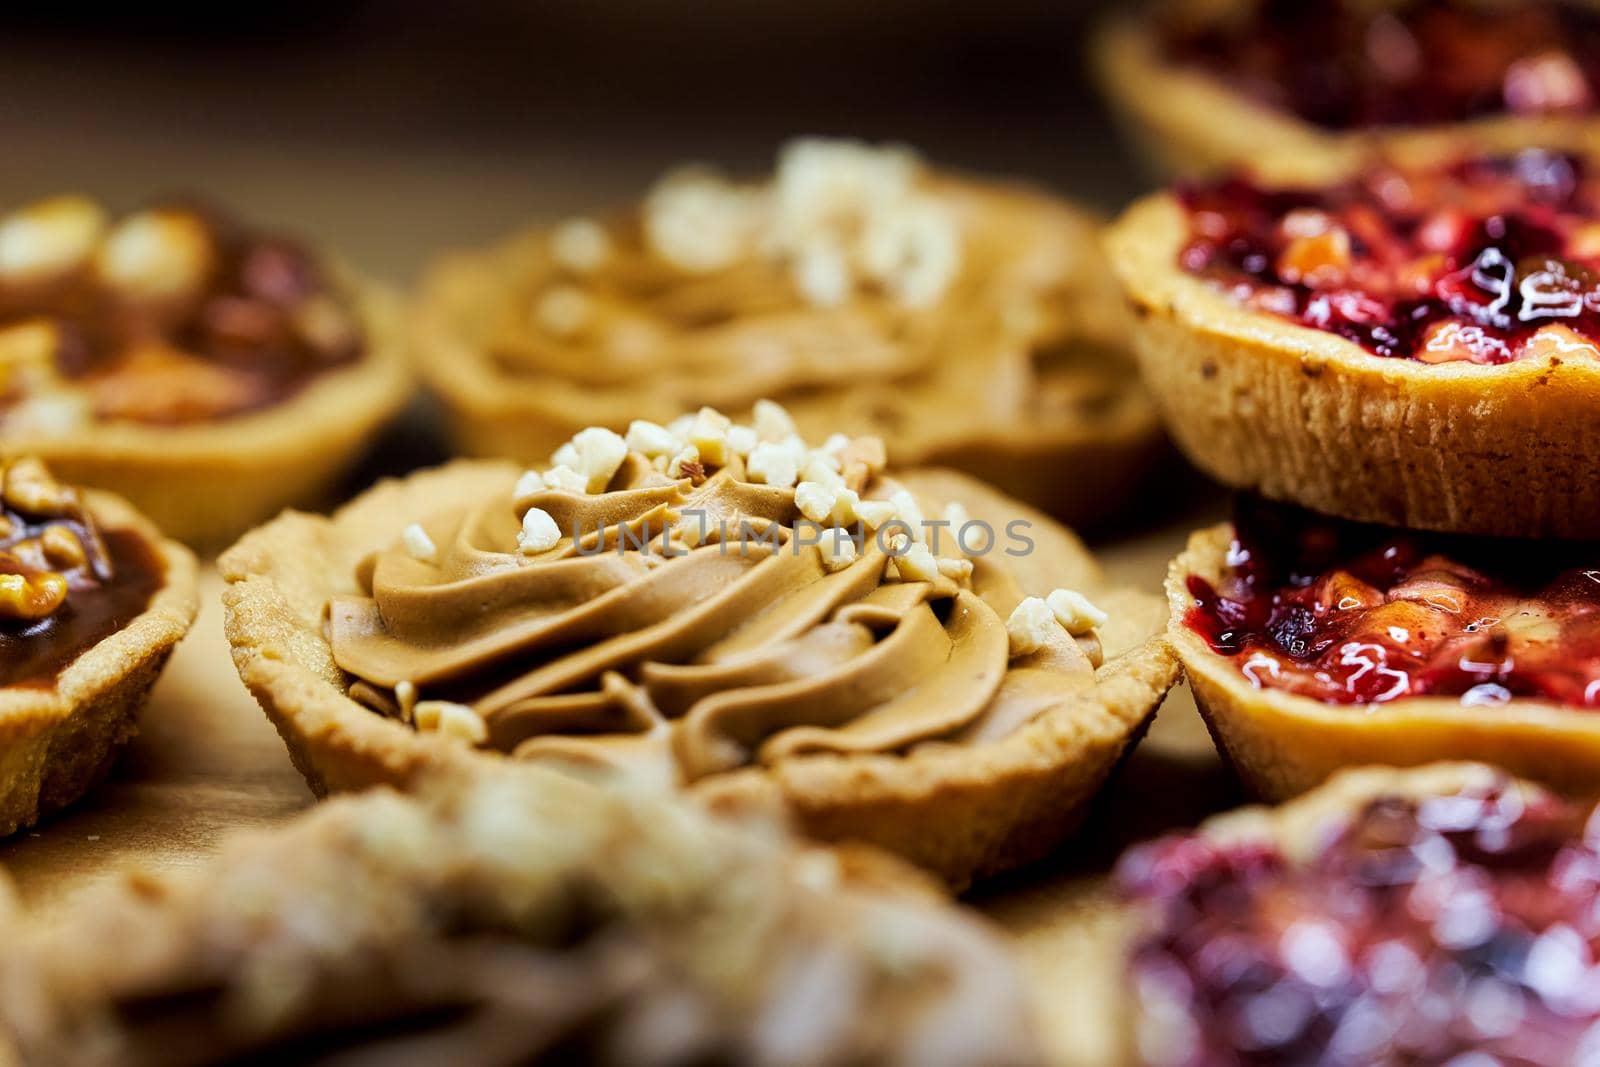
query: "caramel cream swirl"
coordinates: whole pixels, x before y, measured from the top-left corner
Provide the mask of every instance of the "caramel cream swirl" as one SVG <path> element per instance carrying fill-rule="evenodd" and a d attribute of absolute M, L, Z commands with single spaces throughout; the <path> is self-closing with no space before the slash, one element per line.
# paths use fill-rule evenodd
<path fill-rule="evenodd" d="M 1092 685 L 1100 648 L 1091 631 L 1076 639 L 1061 625 L 1034 634 L 1019 651 L 1006 623 L 1025 598 L 999 552 L 965 561 L 951 532 L 911 546 L 855 523 L 859 552 L 834 551 L 835 532 L 803 518 L 799 487 L 756 483 L 737 453 L 708 475 L 700 462 L 671 469 L 631 450 L 596 494 L 526 482 L 515 496 L 488 500 L 476 510 L 434 516 L 362 562 L 357 575 L 363 595 L 334 598 L 328 606 L 328 633 L 336 662 L 353 676 L 352 696 L 382 713 L 458 733 L 515 756 L 648 766 L 678 782 L 807 753 L 901 752 L 928 741 L 983 741 L 1010 733 L 1074 688 Z M 902 518 L 914 507 L 891 476 L 847 463 L 863 512 L 898 499 Z M 559 537 L 529 539 L 535 511 L 553 521 Z"/>

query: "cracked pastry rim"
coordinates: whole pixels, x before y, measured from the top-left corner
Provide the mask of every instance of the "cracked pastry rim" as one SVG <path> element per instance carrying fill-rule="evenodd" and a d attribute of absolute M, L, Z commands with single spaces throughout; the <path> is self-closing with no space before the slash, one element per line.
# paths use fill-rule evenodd
<path fill-rule="evenodd" d="M 321 373 L 291 397 L 258 411 L 216 421 L 169 426 L 98 422 L 67 435 L 8 432 L 4 441 L 6 449 L 43 458 L 64 482 L 98 486 L 126 497 L 169 536 L 201 548 L 217 548 L 285 507 L 304 502 L 330 486 L 356 458 L 371 436 L 400 409 L 410 389 L 410 377 L 404 360 L 399 299 L 385 287 L 335 269 L 350 294 L 365 331 L 366 349 L 357 362 Z"/>
<path fill-rule="evenodd" d="M 1573 491 L 1589 477 L 1600 442 L 1591 413 L 1600 403 L 1600 360 L 1531 357 L 1500 365 L 1440 364 L 1377 356 L 1332 333 L 1241 306 L 1177 263 L 1188 236 L 1188 214 L 1175 196 L 1161 192 L 1135 203 L 1108 233 L 1108 247 L 1135 314 L 1134 341 L 1143 376 L 1177 446 L 1198 466 L 1222 483 L 1355 521 L 1499 536 L 1600 537 L 1600 497 Z"/>
<path fill-rule="evenodd" d="M 1507 151 L 1531 146 L 1589 152 L 1600 146 L 1600 120 L 1594 117 L 1491 115 L 1448 124 L 1411 127 L 1383 126 L 1346 130 L 1324 130 L 1287 111 L 1264 105 L 1209 74 L 1164 59 L 1153 26 L 1159 6 L 1143 16 L 1122 14 L 1109 19 L 1096 32 L 1091 53 L 1098 82 L 1131 140 L 1160 175 L 1196 175 L 1247 166 L 1261 175 L 1314 181 L 1345 173 L 1366 159 L 1382 158 L 1398 162 L 1425 162 L 1470 150 Z M 1221 0 L 1227 6 L 1239 6 L 1240 0 Z"/>
<path fill-rule="evenodd" d="M 1384 797 L 1423 799 L 1498 785 L 1526 797 L 1546 795 L 1545 790 L 1497 767 L 1471 761 L 1465 762 L 1437 762 L 1410 768 L 1370 766 L 1345 769 L 1311 791 L 1276 806 L 1248 805 L 1208 818 L 1193 833 L 1216 844 L 1235 845 L 1258 841 L 1272 844 L 1292 864 L 1312 859 L 1325 842 L 1325 829 L 1358 814 L 1367 804 Z M 1121 1051 L 1117 1063 L 1138 1063 L 1136 1036 L 1141 1033 L 1140 1010 L 1127 978 L 1128 955 L 1149 922 L 1138 903 L 1120 902 L 1104 927 L 1093 934 L 1116 970 L 1103 977 L 1112 990 L 1107 1023 L 1114 1031 L 1111 1043 Z"/>
<path fill-rule="evenodd" d="M 955 885 L 1036 858 L 1076 827 L 1087 802 L 1143 729 L 1178 675 L 1177 662 L 1159 627 L 1164 605 L 1151 601 L 1150 637 L 1102 666 L 1092 689 L 1078 692 L 1003 739 L 979 747 L 929 746 L 910 754 L 790 755 L 775 764 L 716 774 L 690 790 L 710 803 L 735 808 L 781 803 L 818 839 L 861 839 L 912 859 Z M 386 718 L 350 698 L 321 626 L 322 605 L 331 593 L 355 590 L 354 566 L 373 546 L 393 542 L 412 519 L 509 490 L 522 468 L 499 461 L 458 461 L 378 486 L 329 518 L 289 513 L 250 534 L 221 557 L 227 630 L 238 672 L 283 735 L 296 764 L 318 794 L 390 783 L 404 787 L 421 771 L 438 764 L 501 762 L 505 758 Z M 1068 565 L 1083 575 L 1082 589 L 1100 591 L 1099 570 L 1080 544 L 1051 520 L 953 471 L 921 471 L 896 477 L 930 497 L 961 500 L 973 515 L 1023 516 L 1072 547 Z"/>
<path fill-rule="evenodd" d="M 196 562 L 190 550 L 164 536 L 146 517 L 118 496 L 93 489 L 81 491 L 87 508 L 102 528 L 132 530 L 147 544 L 164 567 L 163 582 L 142 613 L 80 654 L 59 672 L 54 687 L 0 686 L 0 835 L 10 833 L 76 800 L 104 774 L 117 750 L 136 730 L 135 719 L 171 652 L 187 632 L 198 609 Z"/>
<path fill-rule="evenodd" d="M 423 381 L 442 401 L 455 439 L 468 455 L 539 460 L 580 429 L 597 424 L 621 431 L 634 416 L 665 420 L 682 408 L 709 402 L 737 414 L 739 405 L 709 397 L 656 398 L 640 392 L 586 387 L 555 372 L 513 374 L 496 367 L 483 324 L 497 322 L 525 279 L 537 272 L 551 274 L 547 250 L 560 227 L 536 226 L 519 231 L 489 247 L 451 252 L 438 259 L 425 275 L 413 311 L 416 361 Z M 912 445 L 887 425 L 853 427 L 854 431 L 880 435 L 906 466 L 944 466 L 962 470 L 1077 527 L 1106 517 L 1164 452 L 1160 422 L 1136 381 L 1114 382 L 1109 414 L 1092 420 L 1045 416 L 1026 422 L 1016 418 L 930 436 Z M 1059 284 L 1091 295 L 1071 302 L 1091 309 L 1077 315 L 1067 347 L 1085 348 L 1096 358 L 1125 348 L 1126 329 L 1115 287 L 1096 254 L 1067 266 Z M 928 188 L 966 189 L 1038 213 L 1040 226 L 1060 230 L 1057 247 L 1094 249 L 1101 219 L 1037 190 L 928 168 Z M 795 392 L 844 398 L 849 389 L 801 382 Z M 1072 479 L 1057 478 L 1054 468 L 1067 464 L 1078 474 Z M 786 390 L 778 389 L 771 398 L 784 403 Z"/>
<path fill-rule="evenodd" d="M 1376 705 L 1331 704 L 1280 689 L 1256 688 L 1229 658 L 1217 653 L 1183 619 L 1194 600 L 1186 584 L 1191 575 L 1215 583 L 1221 579 L 1234 530 L 1230 523 L 1195 532 L 1186 549 L 1170 565 L 1166 587 L 1172 614 L 1167 634 L 1182 662 L 1197 705 L 1224 756 L 1251 789 L 1267 799 L 1282 799 L 1310 790 L 1342 768 L 1370 764 L 1411 766 L 1445 760 L 1479 760 L 1497 764 L 1513 774 L 1561 789 L 1592 790 L 1600 778 L 1600 717 L 1590 710 L 1517 696 L 1499 706 L 1468 706 L 1455 696 L 1407 696 Z"/>

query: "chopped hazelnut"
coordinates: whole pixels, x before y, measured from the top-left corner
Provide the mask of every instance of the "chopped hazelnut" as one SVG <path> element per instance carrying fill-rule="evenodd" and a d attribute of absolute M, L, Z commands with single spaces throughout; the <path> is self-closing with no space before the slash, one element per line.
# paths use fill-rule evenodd
<path fill-rule="evenodd" d="M 1083 636 L 1104 625 L 1110 618 L 1082 594 L 1074 590 L 1057 588 L 1048 595 L 1046 602 L 1061 626 L 1074 636 Z"/>
<path fill-rule="evenodd" d="M 698 449 L 701 460 L 705 465 L 719 467 L 725 465 L 728 457 L 727 436 L 732 421 L 726 416 L 711 407 L 702 407 L 695 417 L 686 436 L 689 443 Z"/>
<path fill-rule="evenodd" d="M 849 265 L 842 249 L 828 239 L 812 239 L 801 246 L 794 257 L 791 270 L 795 287 L 809 304 L 822 308 L 835 307 L 845 302 L 850 294 L 851 282 Z"/>
<path fill-rule="evenodd" d="M 1037 597 L 1027 597 L 1019 603 L 1006 621 L 1011 657 L 1030 654 L 1037 651 L 1051 640 L 1054 635 L 1062 631 L 1055 614 L 1045 600 Z"/>
<path fill-rule="evenodd" d="M 483 744 L 488 738 L 487 725 L 482 717 L 468 705 L 442 700 L 425 700 L 415 703 L 414 718 L 417 729 L 426 732 L 434 732 L 455 737 L 475 745 Z"/>
<path fill-rule="evenodd" d="M 752 481 L 783 488 L 788 488 L 795 485 L 799 474 L 792 452 L 781 445 L 769 442 L 758 444 L 748 457 L 747 470 Z"/>
<path fill-rule="evenodd" d="M 556 337 L 569 338 L 579 334 L 589 323 L 592 312 L 592 302 L 587 294 L 572 286 L 560 285 L 551 288 L 540 295 L 535 305 L 535 314 L 539 327 Z"/>
<path fill-rule="evenodd" d="M 551 233 L 550 249 L 553 260 L 562 268 L 576 274 L 590 274 L 603 266 L 611 251 L 610 240 L 604 227 L 594 220 L 586 218 L 571 218 L 557 225 Z"/>
<path fill-rule="evenodd" d="M 518 550 L 525 554 L 536 554 L 548 551 L 561 541 L 561 532 L 553 517 L 541 508 L 531 508 L 524 514 L 521 530 L 518 537 Z"/>
<path fill-rule="evenodd" d="M 754 428 L 740 424 L 734 424 L 727 432 L 727 448 L 734 455 L 745 457 L 749 456 L 761 442 L 760 436 Z"/>
<path fill-rule="evenodd" d="M 932 581 L 939 577 L 941 573 L 938 562 L 925 544 L 918 542 L 910 544 L 904 553 L 895 557 L 890 563 L 900 581 Z"/>
<path fill-rule="evenodd" d="M 964 581 L 971 578 L 974 570 L 974 565 L 971 560 L 941 557 L 937 559 L 938 572 L 942 575 L 957 581 Z"/>
<path fill-rule="evenodd" d="M 846 568 L 857 560 L 858 554 L 854 540 L 846 536 L 823 537 L 818 547 L 824 567 L 831 573 Z"/>
<path fill-rule="evenodd" d="M 762 441 L 776 442 L 798 434 L 798 429 L 791 415 L 782 405 L 767 399 L 759 399 L 754 404 L 752 413 L 755 429 Z"/>
<path fill-rule="evenodd" d="M 63 195 L 40 200 L 13 212 L 0 221 L 0 278 L 10 282 L 44 280 L 66 273 L 87 262 L 95 250 L 106 227 L 105 213 L 97 203 L 83 196 Z"/>
<path fill-rule="evenodd" d="M 890 494 L 889 500 L 896 509 L 897 517 L 909 527 L 911 538 L 916 541 L 926 540 L 926 528 L 924 515 L 914 496 L 908 490 L 900 489 Z"/>
<path fill-rule="evenodd" d="M 579 493 L 588 492 L 589 478 L 565 465 L 558 464 L 545 472 L 543 476 L 544 488 Z"/>
<path fill-rule="evenodd" d="M 894 504 L 888 501 L 876 500 L 860 500 L 856 506 L 856 514 L 869 529 L 878 529 L 897 517 L 897 510 Z"/>
<path fill-rule="evenodd" d="M 586 477 L 588 491 L 594 493 L 603 492 L 626 458 L 629 450 L 625 440 L 613 431 L 600 427 L 591 427 L 577 433 L 572 440 L 578 461 L 573 469 Z"/>
<path fill-rule="evenodd" d="M 199 289 L 212 269 L 214 259 L 211 235 L 199 217 L 179 210 L 150 210 L 129 215 L 113 228 L 99 248 L 96 265 L 101 277 L 110 286 L 135 299 L 168 299 L 188 295 Z"/>
<path fill-rule="evenodd" d="M 520 500 L 544 490 L 546 486 L 545 477 L 535 470 L 527 470 L 519 478 L 513 489 L 513 500 Z"/>
<path fill-rule="evenodd" d="M 437 547 L 431 538 L 420 524 L 413 523 L 404 528 L 401 539 L 406 552 L 411 557 L 419 561 L 432 563 L 437 560 Z"/>
<path fill-rule="evenodd" d="M 827 522 L 833 512 L 836 490 L 812 481 L 801 481 L 795 489 L 795 503 L 801 514 L 814 523 L 823 524 Z"/>
<path fill-rule="evenodd" d="M 634 420 L 629 425 L 625 440 L 629 449 L 651 458 L 666 455 L 671 455 L 682 449 L 683 443 L 678 437 L 665 427 L 647 420 Z"/>
<path fill-rule="evenodd" d="M 579 463 L 577 449 L 571 441 L 561 446 L 552 454 L 550 462 L 554 466 L 564 466 L 574 470 L 578 467 Z"/>

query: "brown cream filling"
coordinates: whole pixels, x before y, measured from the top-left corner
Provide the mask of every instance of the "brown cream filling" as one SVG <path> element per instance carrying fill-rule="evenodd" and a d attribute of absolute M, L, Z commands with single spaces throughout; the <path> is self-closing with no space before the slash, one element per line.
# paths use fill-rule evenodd
<path fill-rule="evenodd" d="M 664 477 L 635 452 L 600 495 L 542 489 L 520 500 L 495 499 L 473 512 L 441 515 L 423 524 L 438 553 L 424 561 L 397 547 L 372 554 L 358 570 L 363 595 L 333 598 L 328 607 L 328 634 L 337 663 L 354 677 L 350 695 L 382 713 L 407 718 L 411 707 L 395 691 L 468 705 L 487 725 L 489 746 L 522 757 L 555 757 L 607 764 L 642 762 L 680 781 L 809 753 L 901 752 L 932 741 L 979 742 L 1007 735 L 1074 690 L 1092 686 L 1098 643 L 1059 631 L 1037 651 L 1012 659 L 1005 620 L 1024 594 L 998 557 L 975 558 L 971 580 L 897 581 L 885 552 L 870 535 L 856 561 L 831 572 L 797 509 L 794 490 L 748 483 L 739 459 L 702 482 Z M 564 535 L 554 547 L 533 557 L 518 552 L 519 517 L 532 506 L 548 511 Z M 866 486 L 865 498 L 883 498 L 897 486 L 880 477 Z M 948 534 L 939 549 L 956 552 Z"/>

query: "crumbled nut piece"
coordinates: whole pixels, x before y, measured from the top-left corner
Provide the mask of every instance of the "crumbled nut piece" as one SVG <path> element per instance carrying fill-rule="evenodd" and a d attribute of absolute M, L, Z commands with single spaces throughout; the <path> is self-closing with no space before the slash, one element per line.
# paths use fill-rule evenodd
<path fill-rule="evenodd" d="M 572 468 L 586 477 L 588 493 L 603 492 L 627 457 L 628 447 L 624 439 L 613 431 L 600 427 L 591 427 L 581 431 L 573 437 L 572 443 L 576 450 L 578 463 Z"/>
<path fill-rule="evenodd" d="M 732 425 L 727 434 L 727 445 L 729 452 L 736 456 L 745 457 L 749 456 L 761 442 L 760 436 L 754 428 L 740 424 Z"/>
<path fill-rule="evenodd" d="M 408 555 L 419 561 L 430 563 L 436 562 L 438 554 L 436 545 L 421 525 L 413 522 L 402 530 L 402 543 Z"/>
<path fill-rule="evenodd" d="M 62 606 L 68 594 L 68 580 L 60 574 L 47 572 L 30 576 L 14 573 L 0 573 L 0 618 L 28 620 L 42 619 L 50 615 Z"/>
<path fill-rule="evenodd" d="M 961 241 L 958 223 L 950 211 L 931 197 L 912 195 L 898 203 L 885 206 L 868 218 L 862 240 L 861 255 L 864 275 L 884 286 L 903 306 L 923 309 L 937 303 L 955 280 L 961 267 Z"/>
<path fill-rule="evenodd" d="M 823 453 L 838 460 L 842 469 L 842 461 L 841 454 L 851 443 L 852 439 L 847 435 L 840 433 L 833 433 L 827 438 L 818 450 Z"/>
<path fill-rule="evenodd" d="M 820 452 L 811 451 L 801 465 L 799 477 L 803 480 L 810 481 L 833 488 L 845 488 L 844 480 L 839 472 L 839 464 L 837 458 Z"/>
<path fill-rule="evenodd" d="M 1014 657 L 1036 652 L 1062 631 L 1054 613 L 1043 598 L 1029 597 L 1021 601 L 1011 614 L 1006 623 L 1010 646 L 1010 654 Z"/>
<path fill-rule="evenodd" d="M 513 500 L 519 500 L 543 491 L 547 486 L 543 475 L 535 470 L 527 470 L 519 478 L 513 490 Z"/>
<path fill-rule="evenodd" d="M 790 413 L 779 403 L 766 399 L 760 399 L 755 402 L 752 413 L 755 428 L 761 440 L 774 442 L 798 436 L 798 429 Z"/>
<path fill-rule="evenodd" d="M 82 196 L 62 195 L 36 201 L 13 212 L 0 221 L 0 277 L 11 282 L 48 279 L 65 273 L 87 262 L 98 244 L 106 226 L 106 214 L 96 202 Z"/>
<path fill-rule="evenodd" d="M 551 233 L 550 248 L 552 258 L 560 267 L 577 274 L 589 274 L 599 269 L 609 257 L 611 250 L 610 240 L 604 227 L 594 220 L 580 217 L 566 220 L 556 226 Z"/>
<path fill-rule="evenodd" d="M 483 744 L 488 738 L 487 724 L 482 717 L 468 705 L 442 700 L 423 700 L 416 703 L 414 709 L 414 718 L 417 729 L 426 732 L 434 732 L 455 737 L 475 745 Z"/>
<path fill-rule="evenodd" d="M 701 168 L 684 168 L 663 176 L 645 197 L 642 214 L 645 241 L 658 257 L 685 271 L 705 273 L 729 268 L 750 250 L 761 208 L 755 196 L 714 172 Z"/>
<path fill-rule="evenodd" d="M 820 524 L 826 523 L 831 516 L 834 506 L 836 489 L 812 481 L 802 481 L 795 488 L 795 503 L 801 514 L 813 522 Z"/>
<path fill-rule="evenodd" d="M 720 467 L 726 464 L 728 458 L 727 435 L 732 421 L 720 412 L 711 407 L 702 407 L 695 417 L 686 436 L 689 443 L 698 449 L 701 462 L 708 466 Z"/>
<path fill-rule="evenodd" d="M 919 542 L 910 544 L 904 553 L 891 560 L 891 564 L 898 579 L 902 581 L 934 581 L 941 573 L 938 561 L 926 545 Z"/>
<path fill-rule="evenodd" d="M 870 483 L 874 475 L 883 470 L 887 464 L 886 450 L 881 439 L 873 436 L 851 438 L 837 454 L 841 467 L 841 475 L 850 488 L 861 491 Z"/>
<path fill-rule="evenodd" d="M 782 445 L 769 442 L 758 444 L 748 457 L 747 470 L 752 481 L 783 488 L 788 488 L 795 485 L 799 474 L 792 451 Z"/>
<path fill-rule="evenodd" d="M 633 420 L 629 425 L 625 440 L 628 448 L 651 458 L 666 455 L 671 455 L 682 449 L 683 441 L 664 426 L 646 420 Z"/>
<path fill-rule="evenodd" d="M 1087 635 L 1108 621 L 1109 616 L 1097 607 L 1082 594 L 1070 589 L 1058 588 L 1050 593 L 1046 600 L 1056 619 L 1067 632 L 1075 636 Z"/>
<path fill-rule="evenodd" d="M 56 481 L 42 462 L 36 458 L 24 457 L 10 463 L 4 470 L 4 486 L 0 496 L 9 507 L 26 515 L 41 517 L 51 517 L 63 514 L 76 502 L 76 494 Z"/>
<path fill-rule="evenodd" d="M 944 557 L 939 557 L 937 561 L 938 570 L 941 575 L 960 582 L 970 579 L 974 570 L 974 565 L 970 560 Z"/>
<path fill-rule="evenodd" d="M 99 275 L 108 285 L 131 297 L 141 299 L 171 299 L 197 291 L 213 267 L 214 257 L 211 237 L 204 223 L 195 215 L 180 210 L 161 209 L 134 213 L 117 224 L 101 244 L 96 262 Z"/>
<path fill-rule="evenodd" d="M 900 489 L 890 494 L 889 500 L 894 505 L 898 518 L 908 526 L 912 540 L 920 542 L 927 539 L 927 533 L 924 514 L 914 496 L 908 490 Z"/>
<path fill-rule="evenodd" d="M 570 441 L 559 447 L 552 455 L 550 460 L 551 466 L 564 466 L 570 469 L 577 469 L 579 462 L 578 453 L 574 444 Z"/>
<path fill-rule="evenodd" d="M 858 553 L 854 540 L 846 536 L 830 536 L 822 539 L 818 547 L 825 569 L 831 573 L 848 567 L 858 559 Z"/>
<path fill-rule="evenodd" d="M 557 465 L 546 471 L 543 476 L 545 488 L 576 493 L 587 493 L 589 481 L 586 476 L 565 465 Z"/>
<path fill-rule="evenodd" d="M 82 543 L 76 533 L 62 525 L 49 525 L 39 537 L 40 548 L 45 559 L 52 567 L 62 571 L 72 570 L 83 566 L 87 561 L 87 554 Z"/>
<path fill-rule="evenodd" d="M 705 474 L 705 466 L 701 462 L 699 451 L 694 445 L 687 445 L 671 457 L 664 457 L 655 461 L 661 464 L 661 468 L 669 477 L 680 478 L 702 479 Z"/>
<path fill-rule="evenodd" d="M 409 724 L 415 722 L 415 708 L 418 701 L 418 692 L 416 686 L 410 680 L 402 680 L 396 684 L 394 691 L 396 701 L 399 707 L 401 720 Z"/>
<path fill-rule="evenodd" d="M 897 517 L 897 510 L 893 502 L 878 500 L 860 500 L 855 507 L 856 514 L 869 529 L 879 529 Z"/>
<path fill-rule="evenodd" d="M 42 385 L 50 384 L 56 376 L 55 358 L 60 348 L 60 326 L 52 320 L 40 318 L 16 322 L 0 328 L 0 390 L 16 388 L 19 384 L 26 393 Z"/>
<path fill-rule="evenodd" d="M 524 514 L 521 530 L 518 537 L 518 550 L 525 554 L 536 554 L 548 551 L 561 541 L 561 532 L 553 517 L 541 508 L 531 508 Z"/>
<path fill-rule="evenodd" d="M 592 301 L 588 295 L 573 286 L 559 285 L 551 288 L 540 295 L 535 305 L 535 313 L 539 327 L 557 337 L 568 338 L 578 335 L 588 324 L 592 313 Z"/>
<path fill-rule="evenodd" d="M 791 272 L 794 285 L 806 301 L 816 307 L 826 308 L 840 306 L 850 296 L 851 282 L 849 266 L 843 251 L 831 241 L 814 238 L 799 248 L 792 259 Z"/>

